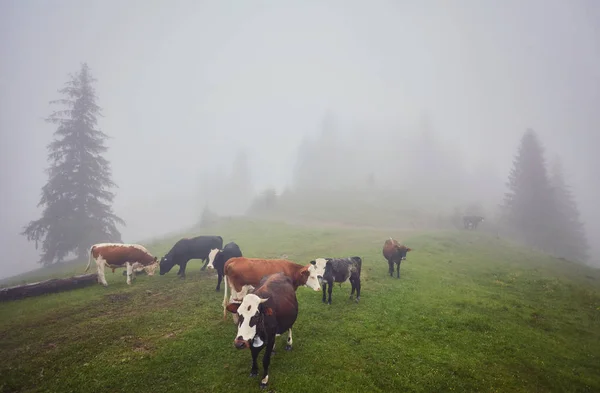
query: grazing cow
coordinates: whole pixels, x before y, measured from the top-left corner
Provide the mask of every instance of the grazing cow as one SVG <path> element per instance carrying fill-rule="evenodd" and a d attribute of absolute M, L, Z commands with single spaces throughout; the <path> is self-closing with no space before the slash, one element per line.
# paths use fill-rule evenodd
<path fill-rule="evenodd" d="M 228 286 L 231 290 L 231 295 L 230 302 L 241 302 L 244 295 L 252 288 L 256 288 L 264 276 L 270 275 L 275 273 L 282 272 L 290 278 L 295 291 L 300 286 L 306 286 L 316 291 L 320 291 L 320 284 L 317 278 L 315 266 L 310 263 L 304 266 L 285 259 L 267 259 L 240 257 L 235 257 L 230 259 L 225 263 L 223 275 L 225 283 L 223 305 L 223 316 L 226 320 L 226 307 L 228 303 L 227 298 Z M 233 314 L 234 323 L 237 323 L 237 314 Z"/>
<path fill-rule="evenodd" d="M 258 375 L 257 358 L 262 349 L 266 347 L 266 351 L 263 358 L 263 378 L 260 383 L 261 388 L 267 387 L 269 377 L 268 372 L 271 356 L 274 349 L 276 337 L 288 331 L 286 350 L 292 350 L 292 327 L 297 318 L 298 312 L 298 304 L 296 294 L 296 287 L 291 278 L 283 273 L 279 272 L 263 278 L 260 282 L 258 288 L 251 293 L 246 294 L 243 298 L 241 304 L 231 302 L 226 309 L 235 315 L 239 315 L 238 328 L 234 342 L 234 346 L 238 349 L 250 348 L 252 357 L 252 364 L 250 378 Z"/>
<path fill-rule="evenodd" d="M 201 259 L 205 263 L 201 270 L 205 270 L 207 264 L 210 251 L 215 248 L 219 249 L 223 247 L 223 240 L 221 236 L 200 236 L 192 238 L 186 238 L 180 239 L 160 261 L 160 275 L 163 275 L 171 270 L 175 264 L 180 266 L 178 273 L 181 279 L 185 279 L 185 272 L 187 264 L 190 259 Z"/>
<path fill-rule="evenodd" d="M 127 267 L 127 284 L 131 286 L 132 278 L 135 279 L 135 272 L 141 268 L 145 270 L 148 275 L 154 275 L 155 270 L 158 265 L 158 261 L 156 257 L 149 253 L 147 249 L 140 245 L 136 244 L 110 243 L 101 243 L 93 245 L 90 249 L 90 253 L 88 263 L 85 270 L 86 273 L 90 266 L 93 257 L 97 265 L 98 281 L 107 287 L 107 284 L 104 271 L 105 265 L 114 271 L 116 268 Z"/>
<path fill-rule="evenodd" d="M 242 253 L 238 245 L 234 242 L 230 242 L 224 246 L 222 250 L 217 248 L 211 250 L 209 254 L 209 258 L 207 267 L 209 270 L 215 268 L 218 274 L 218 282 L 215 290 L 219 292 L 221 283 L 223 276 L 223 271 L 225 263 L 231 258 L 236 257 L 243 257 Z"/>
<path fill-rule="evenodd" d="M 390 237 L 390 238 L 385 241 L 383 248 L 383 255 L 388 262 L 389 268 L 389 273 L 391 277 L 393 277 L 394 269 L 394 263 L 397 267 L 397 278 L 400 278 L 400 265 L 402 261 L 406 259 L 407 252 L 412 251 L 412 249 L 400 244 L 395 240 Z"/>
<path fill-rule="evenodd" d="M 358 303 L 360 299 L 360 295 L 361 283 L 360 278 L 362 262 L 361 258 L 357 256 L 345 258 L 320 258 L 316 260 L 318 264 L 319 259 L 326 261 L 322 277 L 318 277 L 323 287 L 322 303 L 326 303 L 326 287 L 328 294 L 328 299 L 327 303 L 331 305 L 331 299 L 333 284 L 335 282 L 342 284 L 350 280 L 351 286 L 351 290 L 350 299 L 353 299 L 354 293 L 356 289 L 356 302 Z"/>
<path fill-rule="evenodd" d="M 473 215 L 469 216 L 464 216 L 463 218 L 464 228 L 466 229 L 470 229 L 475 230 L 477 226 L 479 223 L 484 221 L 484 217 Z"/>

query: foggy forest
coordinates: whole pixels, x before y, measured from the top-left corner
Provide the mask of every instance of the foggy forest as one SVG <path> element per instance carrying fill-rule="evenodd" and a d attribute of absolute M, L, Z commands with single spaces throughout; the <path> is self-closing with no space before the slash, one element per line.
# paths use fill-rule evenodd
<path fill-rule="evenodd" d="M 0 392 L 242 392 L 267 391 L 306 392 L 600 392 L 600 155 L 600 2 L 591 0 L 258 1 L 130 0 L 0 0 L 0 248 Z"/>
<path fill-rule="evenodd" d="M 272 193 L 289 214 L 320 201 L 360 209 L 361 202 L 394 209 L 387 226 L 447 225 L 453 214 L 475 207 L 489 220 L 488 229 L 501 230 L 501 207 L 522 136 L 530 129 L 537 134 L 548 178 L 559 161 L 563 185 L 568 188 L 589 246 L 587 264 L 598 265 L 600 212 L 596 205 L 600 191 L 600 178 L 595 174 L 598 115 L 599 58 L 595 18 L 599 7 L 592 1 L 544 3 L 545 17 L 536 16 L 539 2 L 474 3 L 370 3 L 352 2 L 308 3 L 295 6 L 200 4 L 182 1 L 166 9 L 156 2 L 123 6 L 110 2 L 25 2 L 2 4 L 2 183 L 2 246 L 8 253 L 0 277 L 36 268 L 40 252 L 21 233 L 27 223 L 41 216 L 40 191 L 46 182 L 47 146 L 53 139 L 53 125 L 42 121 L 56 109 L 48 102 L 62 98 L 58 91 L 84 62 L 91 68 L 99 108 L 98 129 L 107 134 L 106 154 L 116 186 L 113 209 L 124 225 L 117 224 L 123 241 L 134 242 L 159 237 L 196 224 L 205 209 L 220 216 L 258 214 L 251 206 L 266 192 Z"/>

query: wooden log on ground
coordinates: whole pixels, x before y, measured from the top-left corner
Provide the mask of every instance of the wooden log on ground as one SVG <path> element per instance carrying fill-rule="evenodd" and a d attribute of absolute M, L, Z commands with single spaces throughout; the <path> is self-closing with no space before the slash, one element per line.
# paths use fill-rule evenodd
<path fill-rule="evenodd" d="M 15 300 L 27 297 L 38 296 L 44 294 L 55 293 L 90 286 L 98 283 L 97 278 L 97 273 L 80 275 L 61 279 L 59 278 L 50 279 L 38 282 L 10 287 L 0 289 L 0 301 L 6 301 Z"/>

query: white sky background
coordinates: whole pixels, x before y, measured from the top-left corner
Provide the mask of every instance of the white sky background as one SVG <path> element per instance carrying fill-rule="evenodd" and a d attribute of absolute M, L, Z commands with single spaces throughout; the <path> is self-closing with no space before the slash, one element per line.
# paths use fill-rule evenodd
<path fill-rule="evenodd" d="M 99 127 L 111 136 L 108 155 L 118 187 L 114 210 L 129 223 L 123 230 L 124 241 L 136 241 L 194 224 L 200 211 L 197 200 L 201 172 L 230 162 L 239 148 L 248 148 L 256 187 L 271 185 L 282 187 L 289 181 L 298 143 L 305 133 L 315 133 L 325 111 L 330 109 L 342 123 L 369 130 L 415 123 L 425 111 L 431 118 L 436 131 L 473 167 L 487 162 L 505 179 L 523 131 L 530 126 L 539 133 L 550 157 L 559 152 L 587 222 L 592 243 L 600 233 L 600 177 L 597 153 L 600 141 L 600 2 L 551 0 L 505 1 L 228 1 L 0 0 L 0 245 L 5 254 L 0 264 L 0 278 L 36 267 L 37 253 L 18 233 L 28 221 L 38 218 L 40 190 L 46 181 L 46 147 L 52 138 L 53 126 L 42 121 L 54 108 L 47 102 L 60 97 L 57 91 L 84 60 L 98 80 L 96 90 L 105 117 L 99 119 Z"/>

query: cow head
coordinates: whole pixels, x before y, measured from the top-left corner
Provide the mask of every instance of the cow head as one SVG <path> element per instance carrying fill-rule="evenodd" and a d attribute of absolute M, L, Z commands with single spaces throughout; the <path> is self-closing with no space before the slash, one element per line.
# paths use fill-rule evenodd
<path fill-rule="evenodd" d="M 167 254 L 161 258 L 159 265 L 160 266 L 159 273 L 161 275 L 163 275 L 171 270 L 175 263 L 175 262 L 171 255 Z"/>
<path fill-rule="evenodd" d="M 208 262 L 207 268 L 210 269 L 214 269 L 214 265 L 213 264 L 218 255 L 222 250 L 218 249 L 219 248 L 215 248 L 211 250 L 208 256 L 209 261 Z"/>
<path fill-rule="evenodd" d="M 273 312 L 270 307 L 265 307 L 264 304 L 269 298 L 263 299 L 254 294 L 246 294 L 241 303 L 231 303 L 227 305 L 226 309 L 232 313 L 237 313 L 239 317 L 238 322 L 238 328 L 234 344 L 237 349 L 249 348 L 250 346 L 259 347 L 263 345 L 264 341 L 260 336 L 263 334 L 264 318 L 271 316 Z"/>
<path fill-rule="evenodd" d="M 323 285 L 322 284 L 322 279 L 324 274 L 325 268 L 326 263 L 329 258 L 317 258 L 314 260 L 309 262 L 315 267 L 315 271 L 319 284 Z"/>
<path fill-rule="evenodd" d="M 316 266 L 311 263 L 307 264 L 309 265 L 303 267 L 299 272 L 300 277 L 299 282 L 303 285 L 312 289 L 316 291 L 320 291 L 321 289 L 319 280 L 317 274 Z"/>
<path fill-rule="evenodd" d="M 153 276 L 157 267 L 159 266 L 159 263 L 157 257 L 154 257 L 154 261 L 150 264 L 144 267 L 144 269 L 149 276 Z"/>
<path fill-rule="evenodd" d="M 398 252 L 401 258 L 401 260 L 406 260 L 406 256 L 409 251 L 413 251 L 412 250 L 411 248 L 404 247 L 406 246 L 400 246 L 402 247 L 398 247 Z"/>

